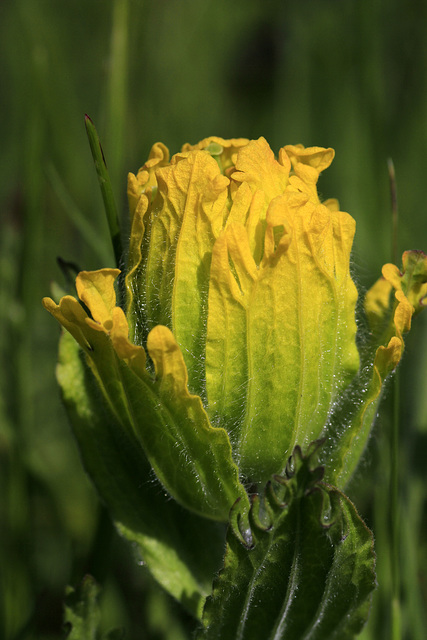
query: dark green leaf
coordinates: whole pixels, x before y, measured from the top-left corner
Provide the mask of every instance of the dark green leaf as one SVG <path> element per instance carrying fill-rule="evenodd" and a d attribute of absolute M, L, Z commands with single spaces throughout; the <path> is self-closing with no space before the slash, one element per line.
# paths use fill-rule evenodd
<path fill-rule="evenodd" d="M 116 418 L 106 407 L 92 375 L 83 361 L 80 348 L 67 332 L 61 337 L 60 354 L 57 376 L 76 438 L 78 442 L 85 467 L 112 516 L 120 532 L 132 542 L 139 557 L 162 586 L 185 605 L 196 616 L 200 617 L 205 597 L 210 593 L 212 577 L 220 566 L 224 543 L 224 530 L 223 526 L 197 516 L 182 508 L 167 495 L 156 479 L 138 443 L 116 423 Z"/>
<path fill-rule="evenodd" d="M 294 451 L 292 475 L 286 479 L 278 477 L 275 489 L 269 484 L 262 499 L 255 498 L 251 511 L 252 531 L 254 546 L 250 549 L 241 544 L 230 529 L 228 534 L 225 566 L 215 582 L 212 596 L 207 600 L 203 620 L 205 627 L 197 637 L 201 640 L 350 640 L 361 630 L 369 614 L 370 597 L 375 585 L 373 538 L 347 497 L 338 490 L 321 482 L 321 469 L 310 470 L 309 458 L 302 457 L 298 448 Z"/>

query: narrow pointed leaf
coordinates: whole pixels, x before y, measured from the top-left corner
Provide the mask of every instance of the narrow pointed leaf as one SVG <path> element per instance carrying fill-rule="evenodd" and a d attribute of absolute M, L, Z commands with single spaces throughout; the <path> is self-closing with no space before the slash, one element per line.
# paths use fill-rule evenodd
<path fill-rule="evenodd" d="M 85 124 L 91 150 L 96 170 L 103 200 L 111 238 L 112 243 L 117 266 L 119 266 L 122 258 L 122 247 L 119 222 L 115 201 L 110 178 L 102 148 L 97 131 L 90 117 L 86 114 L 85 119 Z"/>

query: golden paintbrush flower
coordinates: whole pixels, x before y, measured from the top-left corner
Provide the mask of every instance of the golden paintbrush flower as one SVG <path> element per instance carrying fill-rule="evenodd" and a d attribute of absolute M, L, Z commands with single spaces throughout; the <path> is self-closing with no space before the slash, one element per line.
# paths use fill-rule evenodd
<path fill-rule="evenodd" d="M 282 472 L 296 444 L 304 448 L 315 439 L 327 437 L 326 473 L 336 484 L 343 485 L 353 472 L 366 444 L 384 379 L 399 361 L 403 348 L 402 333 L 410 328 L 411 315 L 427 293 L 427 257 L 414 251 L 404 254 L 405 273 L 418 274 L 415 279 L 400 275 L 395 267 L 386 264 L 383 280 L 368 293 L 366 305 L 374 339 L 371 360 L 361 363 L 356 344 L 355 308 L 358 294 L 348 268 L 356 223 L 348 213 L 341 212 L 336 200 L 319 201 L 316 184 L 320 173 L 331 164 L 335 151 L 317 147 L 285 146 L 276 159 L 266 140 L 225 139 L 210 137 L 193 146 L 187 145 L 171 159 L 163 144 L 155 144 L 145 165 L 127 180 L 131 223 L 127 270 L 121 284 L 125 299 L 124 309 L 117 305 L 114 283 L 120 272 L 116 268 L 80 273 L 76 281 L 79 300 L 67 295 L 57 304 L 47 297 L 43 304 L 75 338 L 85 352 L 105 400 L 126 433 L 136 437 L 161 483 L 181 504 L 205 516 L 227 521 L 229 509 L 238 497 L 246 504 L 245 484 L 266 482 L 272 474 Z"/>

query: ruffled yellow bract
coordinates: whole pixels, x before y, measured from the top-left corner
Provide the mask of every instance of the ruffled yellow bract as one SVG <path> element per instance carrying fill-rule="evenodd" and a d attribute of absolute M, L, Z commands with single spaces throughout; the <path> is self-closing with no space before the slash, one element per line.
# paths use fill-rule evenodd
<path fill-rule="evenodd" d="M 333 149 L 287 145 L 275 156 L 265 139 L 252 140 L 209 137 L 194 145 L 187 144 L 170 159 L 168 149 L 160 142 L 153 146 L 148 159 L 136 175 L 128 174 L 128 191 L 131 225 L 127 267 L 123 283 L 124 309 L 117 305 L 114 283 L 120 273 L 116 268 L 78 274 L 76 283 L 78 296 L 89 315 L 77 299 L 67 295 L 57 304 L 45 297 L 44 305 L 81 345 L 108 399 L 109 376 L 118 375 L 112 352 L 168 407 L 184 431 L 190 427 L 208 439 L 221 436 L 223 451 L 230 450 L 229 474 L 260 483 L 282 470 L 295 445 L 305 446 L 324 434 L 330 412 L 359 370 L 355 314 L 357 294 L 349 269 L 355 222 L 349 214 L 341 211 L 335 198 L 321 202 L 316 188 L 319 176 L 335 158 Z M 366 296 L 366 312 L 373 331 L 379 337 L 368 395 L 371 406 L 378 398 L 384 378 L 397 365 L 403 350 L 403 333 L 410 328 L 412 314 L 427 292 L 424 278 L 427 270 L 424 253 L 417 261 L 418 285 L 407 283 L 394 265 L 385 265 L 382 279 Z M 147 455 L 166 488 L 174 495 L 174 488 L 159 467 L 158 457 L 149 451 Z M 366 430 L 361 413 L 354 427 L 354 443 Z M 143 417 L 135 429 L 140 433 L 146 428 Z M 224 501 L 232 502 L 232 488 Z"/>

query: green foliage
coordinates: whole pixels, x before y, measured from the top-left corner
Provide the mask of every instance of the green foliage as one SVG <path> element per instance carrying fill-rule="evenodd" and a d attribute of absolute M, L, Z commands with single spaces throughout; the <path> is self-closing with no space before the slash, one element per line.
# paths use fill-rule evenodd
<path fill-rule="evenodd" d="M 99 392 L 91 378 L 91 373 L 81 359 L 80 349 L 71 336 L 65 332 L 61 340 L 60 360 L 57 375 L 80 449 L 85 467 L 103 500 L 108 507 L 119 531 L 133 544 L 137 553 L 161 585 L 176 598 L 196 617 L 200 616 L 205 597 L 210 593 L 212 576 L 219 567 L 223 543 L 223 527 L 200 518 L 183 509 L 165 493 L 153 476 L 136 440 L 132 440 L 129 434 L 124 434 L 114 415 L 100 404 Z"/>
<path fill-rule="evenodd" d="M 293 469 L 289 478 L 275 477 L 276 491 L 270 483 L 262 500 L 255 498 L 251 511 L 253 546 L 246 549 L 229 530 L 224 568 L 214 583 L 213 594 L 207 601 L 203 621 L 206 628 L 197 635 L 202 640 L 256 640 L 260 638 L 280 640 L 351 640 L 361 630 L 368 616 L 372 592 L 375 587 L 375 560 L 372 535 L 358 515 L 354 505 L 338 490 L 321 482 L 322 468 L 311 469 L 313 452 L 304 459 L 297 447 L 293 457 Z"/>

